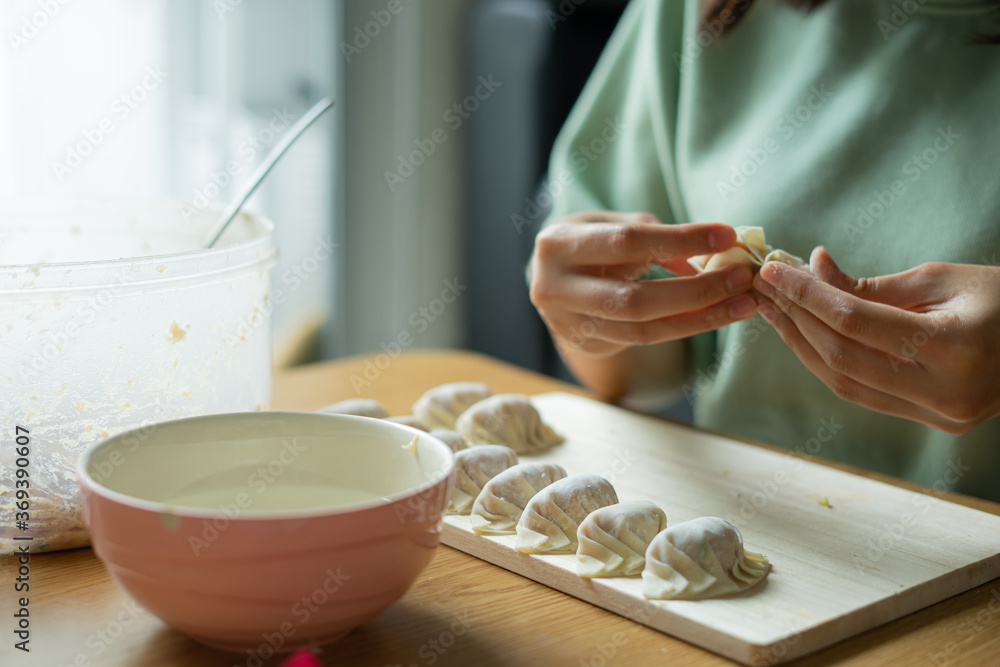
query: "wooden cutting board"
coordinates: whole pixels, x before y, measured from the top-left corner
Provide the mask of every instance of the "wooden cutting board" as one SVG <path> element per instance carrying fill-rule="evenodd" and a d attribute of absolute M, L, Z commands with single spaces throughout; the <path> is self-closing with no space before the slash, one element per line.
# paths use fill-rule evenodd
<path fill-rule="evenodd" d="M 560 464 L 571 474 L 600 473 L 614 485 L 621 500 L 651 500 L 665 510 L 670 525 L 700 516 L 720 516 L 733 522 L 741 529 L 747 549 L 767 555 L 773 570 L 757 588 L 729 598 L 698 601 L 650 601 L 642 598 L 640 578 L 582 579 L 575 575 L 575 555 L 537 556 L 514 551 L 515 536 L 485 537 L 470 532 L 468 517 L 446 516 L 442 543 L 626 617 L 748 665 L 770 665 L 785 662 L 930 605 L 1000 576 L 1000 517 L 775 452 L 704 433 L 569 394 L 551 393 L 533 398 L 545 421 L 566 437 L 566 442 L 542 456 L 521 457 L 521 461 L 546 461 Z"/>

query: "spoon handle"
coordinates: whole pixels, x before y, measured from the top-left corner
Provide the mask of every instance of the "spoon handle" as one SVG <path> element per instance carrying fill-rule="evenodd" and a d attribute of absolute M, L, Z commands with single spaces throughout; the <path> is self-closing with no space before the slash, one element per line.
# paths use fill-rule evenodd
<path fill-rule="evenodd" d="M 291 145 L 316 119 L 336 103 L 331 98 L 325 97 L 318 102 L 290 128 L 259 166 L 224 212 L 219 222 L 208 237 L 205 248 L 212 248 L 246 201 L 260 184 L 263 179 Z"/>

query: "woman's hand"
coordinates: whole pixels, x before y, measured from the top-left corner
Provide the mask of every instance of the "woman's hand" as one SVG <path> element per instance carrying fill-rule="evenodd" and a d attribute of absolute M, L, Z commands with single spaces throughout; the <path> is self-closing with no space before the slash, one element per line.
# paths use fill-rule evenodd
<path fill-rule="evenodd" d="M 547 226 L 537 237 L 531 264 L 531 299 L 549 328 L 559 348 L 594 358 L 609 357 L 633 346 L 646 345 L 682 338 L 754 316 L 757 303 L 750 290 L 753 274 L 745 267 L 734 267 L 698 275 L 686 262 L 687 257 L 730 249 L 736 239 L 734 229 L 721 223 L 665 225 L 649 214 L 631 214 L 608 211 L 594 211 L 575 214 Z M 680 277 L 642 281 L 637 280 L 655 263 Z"/>
<path fill-rule="evenodd" d="M 952 434 L 962 434 L 1000 412 L 1000 267 L 938 263 L 928 263 L 898 274 L 856 280 L 841 272 L 825 249 L 817 248 L 811 257 L 814 275 L 772 262 L 764 266 L 753 284 L 761 296 L 759 310 L 804 364 L 838 396 L 876 411 L 916 421 Z"/>

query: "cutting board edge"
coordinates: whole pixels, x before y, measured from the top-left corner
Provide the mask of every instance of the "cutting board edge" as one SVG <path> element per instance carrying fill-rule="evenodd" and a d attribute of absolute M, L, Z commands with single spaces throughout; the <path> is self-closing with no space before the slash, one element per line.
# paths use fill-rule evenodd
<path fill-rule="evenodd" d="M 643 612 L 644 608 L 631 609 L 624 606 L 615 597 L 620 594 L 615 590 L 615 596 L 600 593 L 614 589 L 607 588 L 598 580 L 587 580 L 561 568 L 548 566 L 541 559 L 511 550 L 493 541 L 446 523 L 441 538 L 441 543 L 538 583 L 655 630 L 695 645 L 745 665 L 755 665 L 752 661 L 756 646 L 745 642 L 734 642 L 734 638 L 721 632 L 664 609 L 663 613 L 680 626 L 667 628 L 653 616 Z M 544 569 L 551 584 L 531 575 L 531 569 Z"/>
<path fill-rule="evenodd" d="M 969 564 L 965 570 L 954 570 L 912 586 L 904 590 L 901 595 L 881 599 L 854 610 L 850 614 L 832 618 L 790 635 L 771 644 L 750 644 L 754 659 L 753 665 L 778 665 L 819 651 L 939 603 L 1000 578 L 1000 552 Z M 794 649 L 776 659 L 768 659 L 776 647 L 788 641 L 789 637 L 796 637 L 796 644 L 806 637 L 811 644 L 806 650 Z M 884 613 L 879 609 L 892 605 L 895 600 L 897 607 L 876 624 L 867 624 L 862 620 L 866 612 Z M 926 592 L 938 588 L 942 582 L 948 582 L 948 592 L 944 595 L 937 594 L 925 595 Z M 818 639 L 814 636 L 828 632 L 835 627 L 832 635 L 824 639 Z"/>
<path fill-rule="evenodd" d="M 603 585 L 600 580 L 586 580 L 562 568 L 549 565 L 539 558 L 516 552 L 494 541 L 446 522 L 441 537 L 441 543 L 462 552 L 645 626 L 752 667 L 779 665 L 808 655 L 962 593 L 1000 577 L 1000 553 L 975 562 L 975 572 L 953 571 L 906 589 L 900 596 L 883 599 L 853 611 L 854 618 L 836 617 L 803 629 L 793 631 L 766 644 L 726 634 L 663 608 L 659 608 L 661 617 L 644 612 L 644 608 L 629 608 L 619 600 L 626 595 Z M 864 623 L 863 614 L 891 604 L 893 600 L 899 605 L 879 623 L 873 625 Z M 923 594 L 949 579 L 965 580 L 949 584 L 949 594 L 929 602 Z M 549 583 L 531 574 L 533 570 L 544 571 Z"/>

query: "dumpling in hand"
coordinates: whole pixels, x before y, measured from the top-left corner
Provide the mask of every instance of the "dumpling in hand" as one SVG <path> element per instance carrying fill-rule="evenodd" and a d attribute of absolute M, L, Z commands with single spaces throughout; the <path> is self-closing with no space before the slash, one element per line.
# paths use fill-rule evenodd
<path fill-rule="evenodd" d="M 733 524 L 720 518 L 702 517 L 678 524 L 666 529 L 654 538 L 647 550 L 645 568 L 643 572 L 643 595 L 650 599 L 700 599 L 733 593 L 750 588 L 763 579 L 769 571 L 769 563 L 763 555 L 744 551 L 741 534 Z"/>
<path fill-rule="evenodd" d="M 810 265 L 801 258 L 783 250 L 778 249 L 770 251 L 764 258 L 763 263 L 774 261 L 780 262 L 800 270 L 811 272 Z"/>
<path fill-rule="evenodd" d="M 435 429 L 429 432 L 434 437 L 440 440 L 450 447 L 454 453 L 468 448 L 468 444 L 460 434 L 454 431 L 445 429 Z"/>
<path fill-rule="evenodd" d="M 808 270 L 808 264 L 798 257 L 784 251 L 772 249 L 766 242 L 763 228 L 754 226 L 735 226 L 737 239 L 733 247 L 723 252 L 692 257 L 688 259 L 688 263 L 700 273 L 719 269 L 740 263 L 756 271 L 767 261 L 778 261 L 803 270 Z"/>
<path fill-rule="evenodd" d="M 537 492 L 556 481 L 566 477 L 566 471 L 560 465 L 545 463 L 524 463 L 505 469 L 486 483 L 474 502 L 470 518 L 470 525 L 473 531 L 479 534 L 491 534 L 496 535 L 513 534 L 526 505 Z"/>
<path fill-rule="evenodd" d="M 389 418 L 389 411 L 384 405 L 373 399 L 356 398 L 342 401 L 332 404 L 318 410 L 316 412 L 327 413 L 353 415 L 381 419 Z"/>
<path fill-rule="evenodd" d="M 597 577 L 640 576 L 645 564 L 645 552 L 653 538 L 667 526 L 666 514 L 653 503 L 645 501 L 627 501 L 601 508 L 588 515 L 578 528 L 577 571 L 579 576 L 587 578 Z"/>
<path fill-rule="evenodd" d="M 430 430 L 424 423 L 412 415 L 403 415 L 401 416 L 387 417 L 385 421 L 390 421 L 412 427 L 425 432 L 429 432 Z"/>
<path fill-rule="evenodd" d="M 470 406 L 492 395 L 491 391 L 486 384 L 478 382 L 455 382 L 438 386 L 425 392 L 414 404 L 412 408 L 413 414 L 432 429 L 455 429 L 456 419 Z"/>
<path fill-rule="evenodd" d="M 592 474 L 584 474 L 561 479 L 544 488 L 529 501 L 516 526 L 517 540 L 515 547 L 518 551 L 529 553 L 573 553 L 577 545 L 577 531 L 580 524 L 592 511 L 617 503 L 618 499 L 613 486 L 602 477 Z"/>
<path fill-rule="evenodd" d="M 504 444 L 519 454 L 530 454 L 540 452 L 564 441 L 564 439 L 543 423 L 537 410 L 531 403 L 528 397 L 520 394 L 501 394 L 483 400 L 475 404 L 462 413 L 457 422 L 456 429 L 470 444 Z"/>
<path fill-rule="evenodd" d="M 463 449 L 455 454 L 456 476 L 448 510 L 449 514 L 467 515 L 471 513 L 474 502 L 486 484 L 500 473 L 518 463 L 517 455 L 510 448 L 499 445 L 482 445 L 476 447 Z"/>

